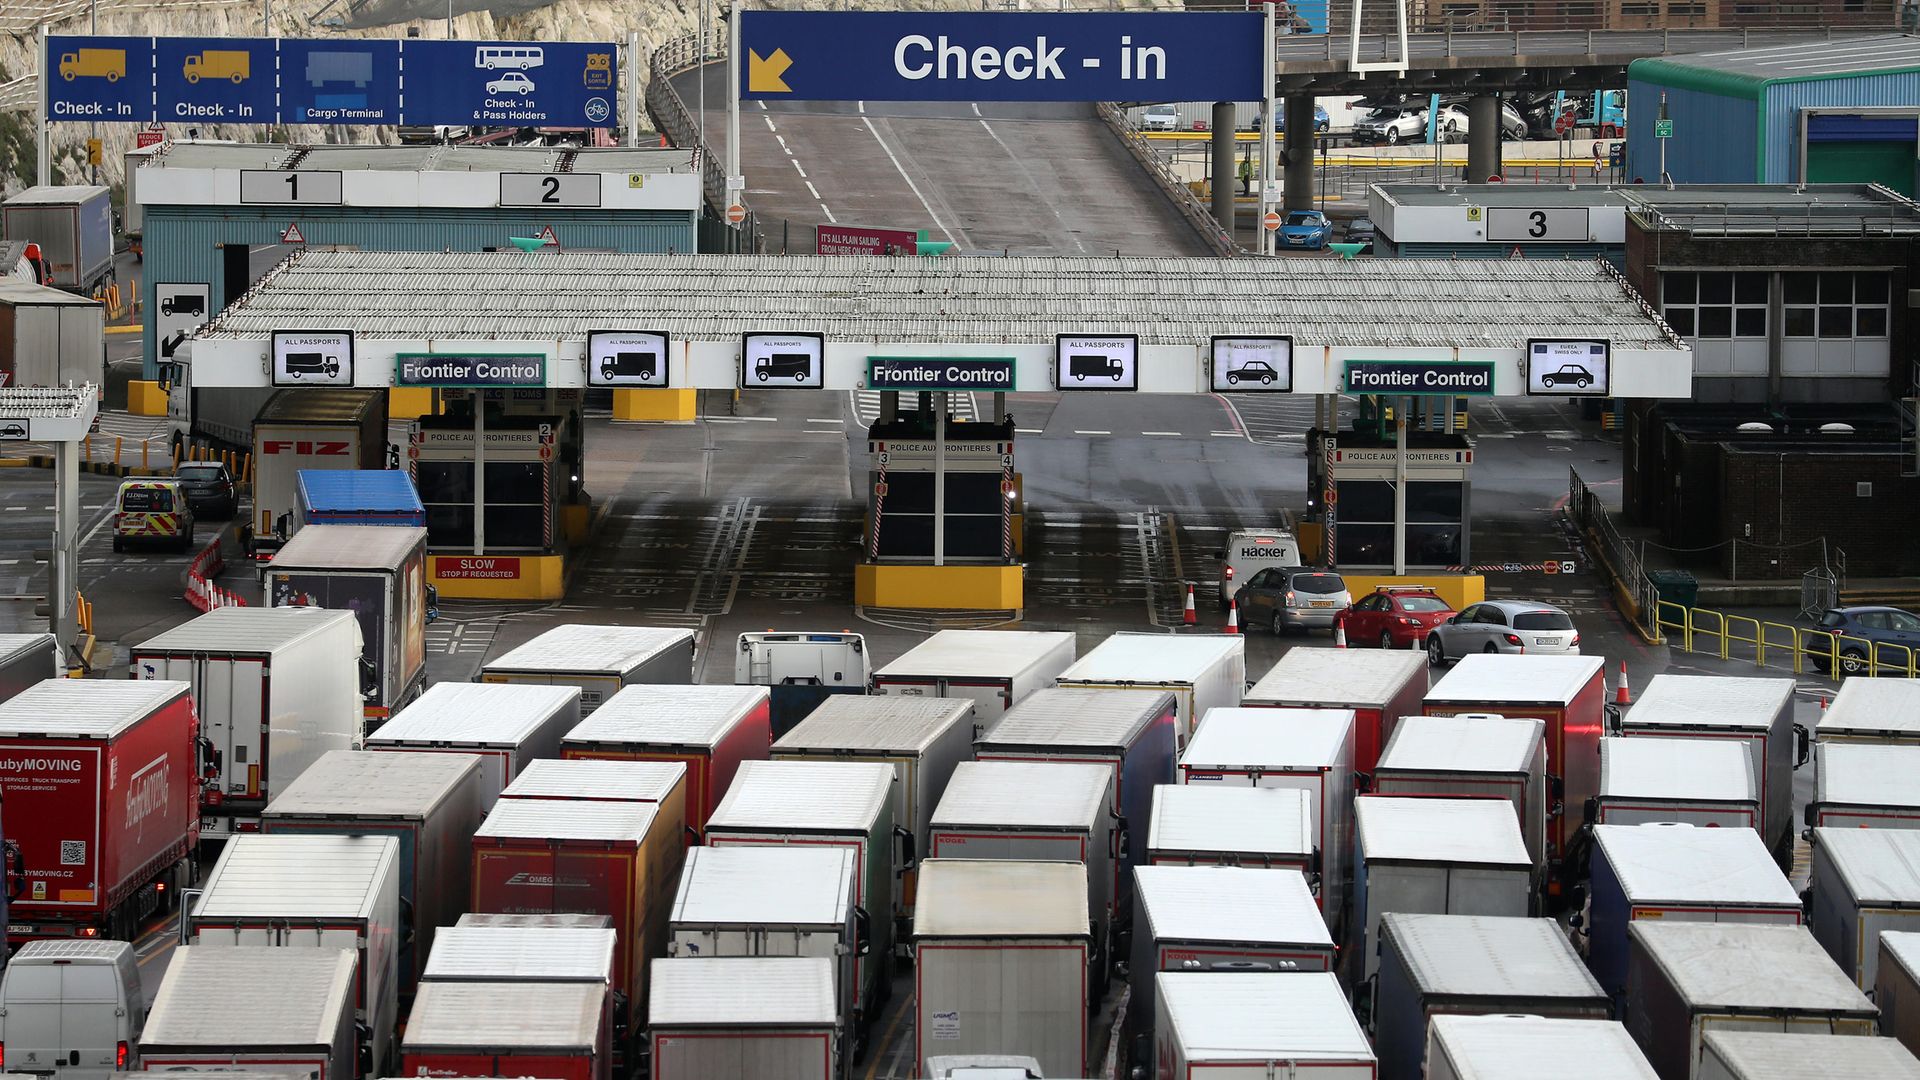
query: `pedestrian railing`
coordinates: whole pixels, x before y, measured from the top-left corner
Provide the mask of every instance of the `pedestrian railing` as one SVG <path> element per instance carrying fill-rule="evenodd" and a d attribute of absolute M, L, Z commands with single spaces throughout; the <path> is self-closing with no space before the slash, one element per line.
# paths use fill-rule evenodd
<path fill-rule="evenodd" d="M 1920 649 L 1759 618 L 1659 600 L 1655 604 L 1657 624 L 1670 647 L 1692 654 L 1711 654 L 1723 660 L 1752 662 L 1756 667 L 1785 669 L 1797 674 L 1811 671 L 1843 676 L 1920 678 Z"/>
<path fill-rule="evenodd" d="M 1603 567 L 1613 578 L 1616 594 L 1628 616 L 1648 639 L 1657 642 L 1662 636 L 1662 625 L 1659 616 L 1660 599 L 1658 589 L 1647 573 L 1639 556 L 1621 535 L 1599 498 L 1585 483 L 1575 470 L 1570 469 L 1566 511 L 1571 522 L 1591 541 Z"/>
<path fill-rule="evenodd" d="M 1157 186 L 1201 237 L 1220 255 L 1229 256 L 1242 253 L 1229 231 L 1223 228 L 1207 207 L 1169 167 L 1166 161 L 1131 123 L 1123 108 L 1111 103 L 1098 103 L 1098 113 Z"/>

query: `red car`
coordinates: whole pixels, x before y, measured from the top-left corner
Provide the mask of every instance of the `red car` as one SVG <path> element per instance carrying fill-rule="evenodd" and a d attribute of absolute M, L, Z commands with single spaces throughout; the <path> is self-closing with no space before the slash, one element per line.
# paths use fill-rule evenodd
<path fill-rule="evenodd" d="M 1421 648 L 1431 628 L 1456 614 L 1432 589 L 1422 586 L 1382 586 L 1374 593 L 1355 603 L 1342 614 L 1347 639 L 1355 647 L 1371 646 L 1410 649 Z"/>

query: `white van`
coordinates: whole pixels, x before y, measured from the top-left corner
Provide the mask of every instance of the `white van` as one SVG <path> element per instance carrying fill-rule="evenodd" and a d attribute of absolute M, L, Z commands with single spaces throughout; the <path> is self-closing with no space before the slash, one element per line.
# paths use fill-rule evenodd
<path fill-rule="evenodd" d="M 128 942 L 101 940 L 40 940 L 27 943 L 12 957 L 0 982 L 0 1046 L 4 1047 L 6 1070 L 11 1073 L 32 1073 L 64 1080 L 106 1080 L 114 1072 L 138 1069 L 138 1043 L 146 1014 L 134 949 Z"/>
<path fill-rule="evenodd" d="M 1257 571 L 1271 567 L 1300 567 L 1302 563 L 1297 539 L 1293 533 L 1283 530 L 1246 530 L 1229 533 L 1219 556 L 1223 563 L 1219 584 L 1219 606 L 1223 611 L 1237 592 Z"/>

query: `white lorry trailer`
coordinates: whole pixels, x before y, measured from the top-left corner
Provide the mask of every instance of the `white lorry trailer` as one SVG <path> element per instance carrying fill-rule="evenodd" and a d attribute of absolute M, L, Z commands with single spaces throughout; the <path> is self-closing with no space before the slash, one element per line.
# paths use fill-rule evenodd
<path fill-rule="evenodd" d="M 1252 868 L 1290 868 L 1302 871 L 1317 888 L 1319 869 L 1312 798 L 1307 791 L 1294 789 L 1227 787 L 1165 784 L 1154 788 L 1153 807 L 1144 860 L 1147 865 L 1222 865 Z"/>
<path fill-rule="evenodd" d="M 989 730 L 1002 714 L 1037 690 L 1054 686 L 1059 675 L 1075 662 L 1076 635 L 1063 632 L 972 630 L 941 630 L 875 672 L 871 680 L 876 694 L 973 699 L 977 706 L 976 722 Z"/>
<path fill-rule="evenodd" d="M 587 716 L 623 687 L 635 684 L 687 684 L 692 683 L 696 638 L 691 630 L 635 626 L 564 624 L 552 628 L 482 666 L 479 680 L 484 683 L 510 683 L 580 687 L 580 715 Z"/>
<path fill-rule="evenodd" d="M 140 1065 L 147 1073 L 216 1071 L 223 1079 L 258 1074 L 285 1077 L 290 1073 L 316 1080 L 355 1080 L 373 1066 L 357 1047 L 355 1014 L 356 952 L 350 948 L 271 949 L 198 946 L 176 948 L 157 993 L 144 1030 Z"/>
<path fill-rule="evenodd" d="M 1397 725 L 1374 769 L 1372 792 L 1383 795 L 1503 799 L 1512 804 L 1537 870 L 1544 873 L 1550 796 L 1546 779 L 1545 724 L 1540 719 L 1468 716 L 1429 717 L 1408 715 Z"/>
<path fill-rule="evenodd" d="M 1113 635 L 1059 675 L 1057 682 L 1062 688 L 1158 690 L 1174 694 L 1177 709 L 1176 748 L 1186 745 L 1201 718 L 1211 709 L 1240 706 L 1246 686 L 1245 639 L 1237 635 L 1174 636 L 1124 633 Z"/>
<path fill-rule="evenodd" d="M 1749 743 L 1740 740 L 1625 737 L 1609 737 L 1600 740 L 1601 786 L 1588 815 L 1595 823 L 1618 825 L 1676 822 L 1719 828 L 1747 828 L 1762 836 L 1762 820 L 1759 779 Z"/>
<path fill-rule="evenodd" d="M 1817 827 L 1920 829 L 1920 786 L 1912 781 L 1920 772 L 1920 744 L 1871 744 L 1836 742 L 1816 746 L 1815 794 L 1806 809 L 1806 824 Z"/>
<path fill-rule="evenodd" d="M 1812 831 L 1811 895 L 1807 920 L 1815 937 L 1858 986 L 1867 991 L 1875 987 L 1879 962 L 1877 942 L 1887 931 L 1920 931 L 1920 831 L 1901 829 L 1860 829 L 1818 828 Z"/>
<path fill-rule="evenodd" d="M 1379 969 L 1379 922 L 1386 912 L 1499 916 L 1531 916 L 1537 878 L 1518 826 L 1504 800 L 1360 796 L 1354 806 L 1356 862 L 1353 925 L 1359 930 L 1365 976 L 1370 977 Z"/>
<path fill-rule="evenodd" d="M 1697 1080 L 1900 1080 L 1920 1080 L 1920 1061 L 1895 1039 L 1834 1034 L 1730 1031 L 1710 1031 L 1706 1036 Z"/>
<path fill-rule="evenodd" d="M 652 961 L 649 1037 L 652 1075 L 663 1078 L 742 1077 L 778 1077 L 782 1080 L 845 1080 L 852 1070 L 837 1017 L 832 960 L 819 957 L 755 957 L 699 958 L 675 957 Z"/>
<path fill-rule="evenodd" d="M 30 686 L 49 678 L 56 678 L 64 674 L 56 641 L 52 634 L 29 633 L 25 634 L 0 634 L 0 701 L 4 701 Z"/>
<path fill-rule="evenodd" d="M 1920 680 L 1889 678 L 1852 678 L 1844 681 L 1829 707 L 1822 713 L 1815 727 L 1815 741 L 1822 743 L 1853 742 L 1878 743 L 1920 743 Z"/>
<path fill-rule="evenodd" d="M 496 793 L 506 789 L 530 761 L 559 758 L 562 738 L 579 723 L 581 693 L 577 687 L 440 682 L 365 740 L 368 751 L 472 754 L 481 757 L 486 771 L 485 784 Z"/>
<path fill-rule="evenodd" d="M 1375 1058 L 1334 974 L 1325 972 L 1251 973 L 1161 972 L 1155 976 L 1159 982 L 1155 1018 L 1157 1075 L 1182 1080 L 1267 1080 L 1278 1075 L 1293 1080 L 1371 1080 L 1378 1075 Z"/>
<path fill-rule="evenodd" d="M 1623 1025 L 1609 1020 L 1572 1020 L 1527 1016 L 1442 1016 L 1432 1018 L 1426 1052 L 1427 1080 L 1537 1080 L 1566 1070 L 1569 1062 L 1577 1062 L 1581 1080 L 1659 1080 Z"/>

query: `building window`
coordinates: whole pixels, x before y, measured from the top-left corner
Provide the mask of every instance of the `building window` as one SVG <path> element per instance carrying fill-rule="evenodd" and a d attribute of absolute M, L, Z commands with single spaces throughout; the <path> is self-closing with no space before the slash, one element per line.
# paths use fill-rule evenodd
<path fill-rule="evenodd" d="M 1825 271 L 1784 273 L 1784 336 L 1791 338 L 1838 340 L 1887 338 L 1889 325 L 1888 274 L 1876 272 Z"/>
<path fill-rule="evenodd" d="M 1705 339 L 1766 338 L 1767 334 L 1767 274 L 1763 272 L 1711 272 L 1669 272 L 1662 275 L 1661 291 L 1663 315 L 1675 332 L 1684 336 Z"/>
<path fill-rule="evenodd" d="M 1657 17 L 1660 12 L 1660 5 L 1656 3 L 1624 3 L 1621 9 L 1623 16 L 1632 17 Z"/>

